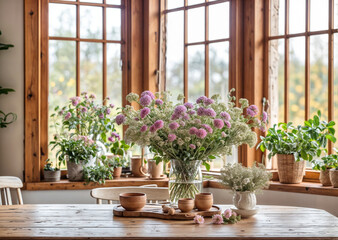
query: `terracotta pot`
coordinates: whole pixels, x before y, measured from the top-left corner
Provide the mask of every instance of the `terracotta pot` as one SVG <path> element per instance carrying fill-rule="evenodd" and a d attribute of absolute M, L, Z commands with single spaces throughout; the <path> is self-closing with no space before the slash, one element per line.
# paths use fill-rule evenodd
<path fill-rule="evenodd" d="M 254 192 L 244 191 L 246 192 L 235 192 L 233 198 L 233 203 L 237 209 L 244 210 L 251 210 L 255 208 L 256 206 L 256 196 Z"/>
<path fill-rule="evenodd" d="M 161 178 L 163 175 L 163 162 L 159 162 L 157 165 L 155 160 L 149 160 L 148 163 L 148 168 L 149 178 Z"/>
<path fill-rule="evenodd" d="M 144 165 L 143 167 L 143 159 L 141 158 L 132 158 L 131 161 L 131 170 L 134 177 L 143 177 L 147 176 L 146 171 L 147 173 L 147 169 Z"/>
<path fill-rule="evenodd" d="M 213 203 L 213 194 L 211 193 L 200 193 L 195 195 L 195 205 L 198 210 L 202 211 L 206 211 L 210 209 L 212 207 Z"/>
<path fill-rule="evenodd" d="M 330 175 L 330 179 L 332 184 L 334 188 L 338 188 L 338 170 L 334 169 L 331 169 L 329 175 Z"/>
<path fill-rule="evenodd" d="M 60 170 L 54 171 L 48 171 L 44 170 L 44 181 L 51 182 L 55 182 L 60 181 L 61 173 L 61 171 Z"/>
<path fill-rule="evenodd" d="M 139 211 L 145 206 L 146 202 L 146 194 L 142 193 L 121 193 L 119 196 L 121 206 L 127 210 L 130 211 Z"/>
<path fill-rule="evenodd" d="M 325 169 L 327 170 L 321 170 L 320 173 L 320 182 L 321 182 L 323 186 L 332 186 L 332 184 L 330 178 L 330 169 Z"/>
<path fill-rule="evenodd" d="M 294 155 L 292 154 L 277 154 L 278 173 L 279 177 L 279 181 L 282 183 L 294 184 L 303 182 L 302 181 L 305 173 L 305 161 L 295 161 Z"/>
<path fill-rule="evenodd" d="M 121 175 L 122 171 L 122 167 L 116 167 L 115 169 L 114 167 L 113 174 L 114 179 L 115 178 L 119 178 Z"/>
<path fill-rule="evenodd" d="M 194 199 L 192 198 L 183 198 L 178 200 L 178 207 L 181 211 L 182 212 L 184 213 L 189 212 L 194 209 Z"/>

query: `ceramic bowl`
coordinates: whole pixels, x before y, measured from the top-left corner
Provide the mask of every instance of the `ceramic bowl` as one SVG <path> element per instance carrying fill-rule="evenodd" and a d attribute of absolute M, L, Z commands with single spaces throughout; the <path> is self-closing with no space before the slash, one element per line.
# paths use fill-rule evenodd
<path fill-rule="evenodd" d="M 146 202 L 146 194 L 142 193 L 121 193 L 119 196 L 121 206 L 127 210 L 130 211 L 139 211 L 145 206 Z"/>
<path fill-rule="evenodd" d="M 194 199 L 192 198 L 183 198 L 178 200 L 178 207 L 181 211 L 182 212 L 184 213 L 189 212 L 192 210 L 193 210 L 195 204 L 194 203 Z"/>
<path fill-rule="evenodd" d="M 206 211 L 210 209 L 212 207 L 213 203 L 213 194 L 211 193 L 198 193 L 200 194 L 196 194 L 195 199 L 195 204 L 196 208 L 200 211 Z"/>

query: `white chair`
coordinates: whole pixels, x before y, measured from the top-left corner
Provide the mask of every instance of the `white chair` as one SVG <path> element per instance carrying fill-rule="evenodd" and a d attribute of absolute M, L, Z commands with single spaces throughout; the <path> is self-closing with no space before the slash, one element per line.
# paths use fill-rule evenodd
<path fill-rule="evenodd" d="M 162 202 L 167 202 L 169 198 L 169 195 L 168 188 L 162 187 L 157 187 L 156 183 L 151 185 L 146 185 L 138 187 L 114 187 L 102 188 L 98 188 L 91 190 L 91 197 L 95 198 L 97 203 L 98 204 L 102 204 L 102 200 L 106 200 L 108 204 L 113 204 L 113 201 L 118 202 L 119 202 L 119 194 L 122 193 L 130 193 L 134 192 L 141 193 L 145 193 L 147 196 L 147 202 L 154 203 L 152 202 L 158 203 L 159 201 Z"/>
<path fill-rule="evenodd" d="M 17 199 L 19 204 L 22 205 L 23 203 L 23 201 L 21 191 L 22 186 L 23 188 L 23 184 L 22 182 L 19 178 L 11 176 L 0 176 L 0 205 L 12 205 L 11 189 L 15 189 L 17 193 Z M 2 204 L 2 203 L 2 196 L 3 194 L 4 204 Z"/>

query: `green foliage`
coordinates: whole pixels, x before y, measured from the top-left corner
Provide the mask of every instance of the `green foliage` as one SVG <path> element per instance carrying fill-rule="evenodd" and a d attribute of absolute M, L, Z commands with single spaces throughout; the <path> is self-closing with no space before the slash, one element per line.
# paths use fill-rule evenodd
<path fill-rule="evenodd" d="M 11 47 L 14 47 L 14 45 L 10 44 L 0 43 L 0 50 L 7 50 Z M 1 30 L 0 32 L 0 36 L 2 34 Z"/>
<path fill-rule="evenodd" d="M 47 171 L 56 171 L 60 170 L 60 168 L 61 162 L 58 162 L 56 167 L 53 167 L 53 163 L 49 161 L 51 160 L 49 158 L 48 160 L 47 158 L 46 163 L 44 167 L 44 170 Z"/>
<path fill-rule="evenodd" d="M 327 156 L 321 158 L 321 160 L 317 160 L 313 161 L 314 166 L 313 167 L 314 170 L 324 170 L 328 169 L 335 168 L 338 170 L 338 158 L 337 151 L 335 148 L 336 154 L 327 155 Z"/>
<path fill-rule="evenodd" d="M 270 151 L 268 155 L 268 159 L 277 154 L 293 154 L 297 161 L 301 159 L 311 161 L 316 157 L 319 157 L 327 151 L 326 148 L 328 141 L 336 142 L 336 138 L 334 136 L 335 131 L 333 127 L 336 123 L 332 121 L 328 123 L 320 120 L 321 114 L 319 110 L 317 115 L 310 119 L 304 122 L 304 126 L 293 126 L 292 122 L 287 123 L 278 123 L 278 129 L 276 124 L 268 130 L 266 137 L 261 137 L 261 141 L 256 148 L 260 148 L 263 153 L 266 149 Z"/>
<path fill-rule="evenodd" d="M 17 116 L 16 114 L 11 112 L 7 114 L 0 110 L 0 128 L 5 128 L 10 124 L 17 120 Z M 15 92 L 15 90 L 8 88 L 2 88 L 0 85 L 0 95 L 4 94 L 8 95 L 7 94 L 11 92 Z M 0 43 L 0 50 L 7 50 L 11 47 L 15 47 L 13 46 L 15 45 L 9 44 Z M 0 35 L 2 34 L 0 30 Z"/>
<path fill-rule="evenodd" d="M 106 179 L 110 179 L 111 180 L 113 178 L 112 173 L 112 169 L 105 165 L 94 165 L 96 166 L 92 166 L 84 167 L 84 178 L 87 183 L 92 182 L 100 184 L 104 184 Z"/>
<path fill-rule="evenodd" d="M 263 164 L 258 164 L 258 166 L 254 165 L 250 168 L 245 167 L 238 163 L 233 164 L 227 164 L 221 171 L 221 175 L 220 179 L 225 186 L 229 186 L 233 191 L 238 191 L 243 192 L 247 191 L 254 192 L 260 190 L 269 186 L 269 182 L 272 177 L 272 173 L 268 172 Z"/>
<path fill-rule="evenodd" d="M 74 135 L 68 138 L 57 136 L 54 137 L 54 140 L 49 143 L 54 146 L 52 148 L 53 151 L 57 146 L 59 149 L 56 154 L 56 158 L 65 165 L 66 158 L 67 156 L 69 161 L 77 164 L 81 161 L 86 164 L 91 158 L 95 157 L 98 152 L 98 147 L 93 140 L 89 139 L 85 136 L 76 136 Z"/>

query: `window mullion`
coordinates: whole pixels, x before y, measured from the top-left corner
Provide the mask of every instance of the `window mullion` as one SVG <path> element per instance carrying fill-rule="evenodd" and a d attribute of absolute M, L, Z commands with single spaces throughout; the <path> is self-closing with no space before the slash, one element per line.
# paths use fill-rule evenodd
<path fill-rule="evenodd" d="M 334 38 L 333 34 L 334 22 L 334 2 L 333 0 L 329 0 L 329 26 L 328 45 L 329 43 L 328 50 L 328 102 L 328 120 L 330 121 L 334 119 L 334 68 L 333 64 L 334 60 Z M 333 145 L 331 141 L 329 141 L 328 148 L 329 154 L 331 154 L 332 153 Z"/>
<path fill-rule="evenodd" d="M 184 94 L 185 98 L 184 101 L 188 101 L 188 49 L 187 45 L 188 39 L 188 13 L 186 8 L 184 10 Z M 189 0 L 184 0 L 184 5 L 187 6 L 188 3 L 186 2 Z"/>
<path fill-rule="evenodd" d="M 289 0 L 285 0 L 285 47 L 284 51 L 285 50 L 284 54 L 285 58 L 284 67 L 284 112 L 284 121 L 287 122 L 288 122 L 289 108 L 289 100 L 288 96 L 289 96 L 288 92 L 289 74 L 289 39 L 287 36 L 289 33 Z"/>
<path fill-rule="evenodd" d="M 102 93 L 103 101 L 107 96 L 107 44 L 106 39 L 107 41 L 106 32 L 106 7 L 104 7 L 102 8 L 103 14 L 102 12 L 103 16 L 103 38 L 104 42 L 103 43 L 103 51 L 102 55 L 103 59 L 102 70 L 102 76 L 103 86 Z M 106 0 L 103 0 L 103 3 L 106 4 Z M 105 101 L 104 104 L 106 103 Z"/>
<path fill-rule="evenodd" d="M 208 44 L 209 38 L 209 8 L 207 4 L 205 7 L 205 96 L 209 97 L 209 42 Z M 205 1 L 208 2 L 208 0 Z"/>
<path fill-rule="evenodd" d="M 305 119 L 303 120 L 309 119 L 310 113 L 310 38 L 308 32 L 309 34 L 310 28 L 310 0 L 306 0 L 306 19 L 305 24 L 306 22 L 305 28 L 306 26 L 305 33 L 306 31 L 305 38 Z"/>
<path fill-rule="evenodd" d="M 76 42 L 76 95 L 79 96 L 80 94 L 80 41 L 78 40 Z M 80 38 L 80 5 L 77 5 L 76 8 L 76 35 L 77 39 L 81 39 Z M 79 2 L 79 0 L 76 1 Z"/>

